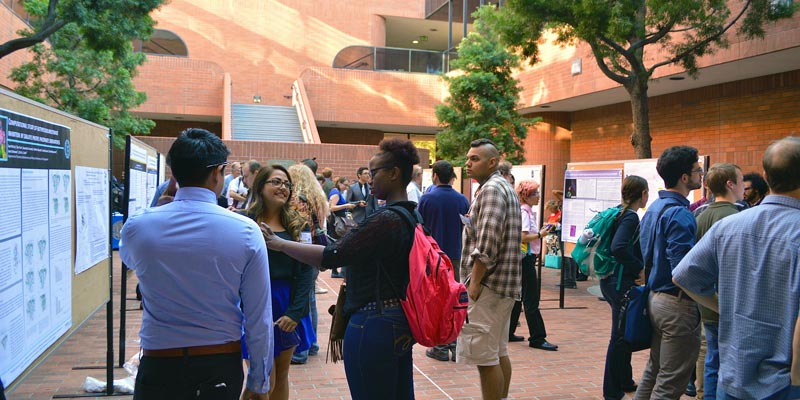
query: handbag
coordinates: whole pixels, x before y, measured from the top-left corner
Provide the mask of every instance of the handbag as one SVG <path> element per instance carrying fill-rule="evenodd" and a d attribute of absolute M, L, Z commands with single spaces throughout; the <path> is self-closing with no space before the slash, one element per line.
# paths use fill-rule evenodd
<path fill-rule="evenodd" d="M 333 218 L 335 231 L 336 235 L 340 238 L 346 234 L 353 228 L 357 226 L 357 224 L 354 220 L 351 213 L 349 211 L 345 213 L 345 216 L 335 215 L 337 214 L 332 214 Z"/>
<path fill-rule="evenodd" d="M 554 254 L 546 254 L 544 260 L 544 266 L 550 268 L 556 269 L 560 269 L 561 267 L 561 256 Z"/>
<path fill-rule="evenodd" d="M 314 231 L 312 234 L 312 243 L 324 246 L 326 246 L 333 240 L 328 235 L 326 231 L 322 228 L 317 217 L 316 213 L 312 213 L 311 215 L 314 227 Z"/>
<path fill-rule="evenodd" d="M 326 359 L 326 364 L 329 358 L 334 363 L 343 360 L 343 341 L 345 333 L 350 317 L 343 312 L 346 296 L 346 283 L 343 282 L 339 289 L 337 300 L 335 305 L 331 305 L 328 311 L 332 316 L 331 330 L 329 335 L 328 352 Z"/>
<path fill-rule="evenodd" d="M 647 304 L 650 290 L 647 286 L 633 286 L 627 291 L 622 299 L 617 329 L 619 333 L 619 338 L 630 351 L 633 352 L 651 348 L 652 330 L 650 316 Z"/>

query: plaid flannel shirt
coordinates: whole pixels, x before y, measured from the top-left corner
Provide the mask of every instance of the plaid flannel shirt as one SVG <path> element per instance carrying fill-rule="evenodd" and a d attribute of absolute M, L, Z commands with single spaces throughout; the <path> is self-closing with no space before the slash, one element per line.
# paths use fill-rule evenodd
<path fill-rule="evenodd" d="M 487 266 L 487 272 L 481 284 L 491 289 L 502 296 L 521 300 L 521 272 L 520 268 L 521 254 L 519 249 L 521 241 L 521 209 L 518 197 L 511 186 L 499 173 L 495 172 L 479 187 L 469 212 L 470 224 L 464 227 L 461 267 L 461 275 L 464 282 L 471 276 L 473 259 L 479 259 Z"/>

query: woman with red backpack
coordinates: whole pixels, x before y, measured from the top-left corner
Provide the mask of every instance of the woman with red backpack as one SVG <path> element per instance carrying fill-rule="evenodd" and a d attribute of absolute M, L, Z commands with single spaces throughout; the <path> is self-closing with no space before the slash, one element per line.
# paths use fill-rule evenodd
<path fill-rule="evenodd" d="M 268 248 L 280 251 L 306 264 L 318 267 L 322 270 L 340 265 L 349 265 L 346 270 L 347 292 L 343 309 L 345 318 L 349 318 L 342 348 L 346 375 L 352 399 L 356 400 L 387 399 L 414 399 L 412 347 L 415 342 L 399 300 L 404 299 L 409 281 L 409 253 L 415 236 L 412 226 L 389 207 L 402 207 L 413 214 L 416 204 L 407 200 L 406 188 L 411 179 L 413 165 L 420 161 L 413 143 L 405 139 L 395 138 L 381 141 L 379 151 L 369 162 L 369 172 L 372 177 L 372 194 L 378 199 L 386 201 L 386 207 L 382 207 L 334 243 L 324 246 L 293 242 L 277 237 L 268 225 L 262 224 L 262 229 Z"/>

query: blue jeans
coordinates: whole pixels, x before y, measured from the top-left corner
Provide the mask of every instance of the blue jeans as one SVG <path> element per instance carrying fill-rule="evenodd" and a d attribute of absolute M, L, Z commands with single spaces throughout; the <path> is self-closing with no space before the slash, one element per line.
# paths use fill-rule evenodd
<path fill-rule="evenodd" d="M 414 342 L 407 320 L 400 306 L 383 309 L 383 315 L 376 310 L 353 312 L 346 330 L 343 343 L 343 355 L 346 375 L 352 400 L 403 400 L 414 399 L 412 349 Z"/>
<path fill-rule="evenodd" d="M 623 398 L 625 394 L 623 389 L 632 388 L 635 383 L 632 378 L 631 352 L 627 346 L 621 342 L 621 338 L 617 330 L 622 300 L 626 291 L 635 284 L 633 280 L 624 278 L 619 286 L 621 290 L 617 291 L 618 275 L 613 275 L 599 281 L 603 296 L 611 307 L 612 317 L 611 334 L 607 350 L 603 386 L 603 397 L 607 400 L 618 400 Z"/>
<path fill-rule="evenodd" d="M 720 366 L 719 348 L 718 341 L 718 324 L 714 323 L 704 323 L 704 327 L 706 336 L 707 349 L 704 367 L 704 399 L 713 400 L 717 399 L 716 394 L 717 390 L 718 374 Z"/>
<path fill-rule="evenodd" d="M 785 400 L 796 399 L 800 398 L 800 386 L 789 386 L 784 389 L 764 399 L 765 400 Z M 724 400 L 744 400 L 725 394 L 723 390 L 717 389 L 716 396 L 717 394 L 717 399 Z"/>
<path fill-rule="evenodd" d="M 319 351 L 318 338 L 310 345 L 310 349 L 303 351 L 297 351 L 293 354 L 292 359 L 293 362 L 304 364 L 307 362 L 309 355 L 316 355 Z M 318 308 L 317 310 L 315 287 L 311 292 L 310 311 L 315 337 L 318 337 Z M 319 270 L 315 269 L 315 282 L 317 277 L 319 274 Z"/>

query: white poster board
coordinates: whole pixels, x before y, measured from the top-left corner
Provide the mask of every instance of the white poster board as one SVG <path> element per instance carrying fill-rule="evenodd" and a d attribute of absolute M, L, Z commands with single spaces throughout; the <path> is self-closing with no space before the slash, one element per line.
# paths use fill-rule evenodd
<path fill-rule="evenodd" d="M 108 169 L 103 169 L 75 166 L 75 187 L 76 241 L 75 274 L 79 274 L 109 257 L 109 183 Z"/>
<path fill-rule="evenodd" d="M 664 181 L 658 173 L 656 167 L 657 159 L 643 159 L 641 160 L 629 160 L 624 162 L 624 176 L 636 175 L 645 179 L 648 183 L 649 197 L 648 202 L 644 208 L 637 211 L 641 220 L 646 210 L 654 201 L 658 199 L 658 191 L 665 189 Z M 690 192 L 687 198 L 691 204 L 702 197 L 702 191 L 696 190 Z M 705 161 L 706 156 L 700 156 L 697 161 L 706 172 L 708 168 Z"/>
<path fill-rule="evenodd" d="M 622 169 L 607 169 L 605 170 L 565 170 L 564 199 L 562 209 L 562 241 L 575 243 L 586 225 L 596 213 L 619 204 L 621 199 Z"/>
<path fill-rule="evenodd" d="M 432 178 L 432 169 L 428 168 L 429 169 L 423 169 L 423 176 L 422 187 L 421 192 L 426 193 L 428 189 L 434 185 Z M 451 186 L 456 190 L 460 192 L 461 188 L 462 174 L 462 167 L 453 167 L 454 171 L 455 179 Z"/>
<path fill-rule="evenodd" d="M 0 376 L 4 382 L 11 383 L 51 345 L 71 327 L 72 308 L 71 287 L 72 206 L 70 201 L 72 189 L 70 128 L 6 110 L 0 109 L 0 240 Z"/>

